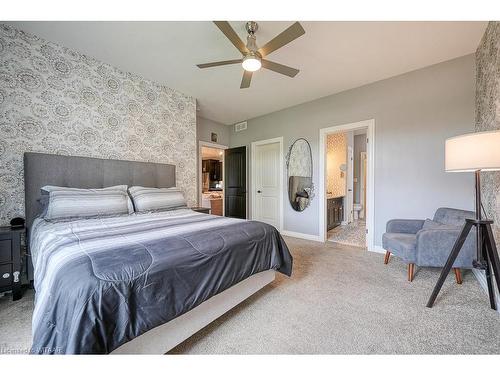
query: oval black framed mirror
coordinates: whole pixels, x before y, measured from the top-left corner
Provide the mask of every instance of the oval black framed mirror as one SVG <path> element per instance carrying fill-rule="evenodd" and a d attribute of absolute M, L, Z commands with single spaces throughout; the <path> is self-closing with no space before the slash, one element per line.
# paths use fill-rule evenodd
<path fill-rule="evenodd" d="M 309 142 L 303 138 L 299 138 L 293 142 L 288 151 L 286 159 L 287 170 L 288 192 L 289 203 L 295 211 L 302 212 L 309 206 L 314 195 L 314 186 L 312 180 L 313 165 L 311 148 Z"/>

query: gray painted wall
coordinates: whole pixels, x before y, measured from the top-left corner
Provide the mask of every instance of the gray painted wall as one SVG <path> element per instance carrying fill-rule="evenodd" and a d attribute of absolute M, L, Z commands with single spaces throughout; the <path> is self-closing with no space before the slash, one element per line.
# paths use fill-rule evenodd
<path fill-rule="evenodd" d="M 201 117 L 197 116 L 197 141 L 202 141 L 211 142 L 211 133 L 213 132 L 218 135 L 218 139 L 217 143 L 223 145 L 229 146 L 230 142 L 230 136 L 232 127 L 227 126 L 223 124 Z"/>
<path fill-rule="evenodd" d="M 319 129 L 374 118 L 376 123 L 375 138 L 375 243 L 380 245 L 386 222 L 392 218 L 430 218 L 437 207 L 446 206 L 469 209 L 473 208 L 473 180 L 470 174 L 444 173 L 444 141 L 448 137 L 472 131 L 474 127 L 474 117 L 475 67 L 473 54 L 419 70 L 289 108 L 260 117 L 248 120 L 248 130 L 236 133 L 231 129 L 230 146 L 234 147 L 242 145 L 250 146 L 251 142 L 280 136 L 284 137 L 285 151 L 296 138 L 301 137 L 308 139 L 312 146 L 314 169 L 313 181 L 318 187 Z M 319 235 L 319 204 L 317 196 L 312 202 L 311 206 L 301 213 L 293 211 L 287 202 L 285 191 L 284 229 L 314 235 Z"/>

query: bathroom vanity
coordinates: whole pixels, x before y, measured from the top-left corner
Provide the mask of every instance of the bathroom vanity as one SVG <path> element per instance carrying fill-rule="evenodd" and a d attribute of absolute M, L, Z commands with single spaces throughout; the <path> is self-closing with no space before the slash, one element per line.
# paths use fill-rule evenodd
<path fill-rule="evenodd" d="M 343 205 L 344 197 L 333 197 L 327 199 L 327 230 L 330 230 L 340 225 L 343 220 L 344 214 L 344 210 Z"/>

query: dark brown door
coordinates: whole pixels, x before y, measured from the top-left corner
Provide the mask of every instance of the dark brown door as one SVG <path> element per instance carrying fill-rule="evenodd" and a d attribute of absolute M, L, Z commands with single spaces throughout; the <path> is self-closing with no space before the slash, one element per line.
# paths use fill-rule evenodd
<path fill-rule="evenodd" d="M 230 217 L 246 219 L 246 201 L 247 197 L 246 190 L 246 147 L 245 146 L 225 150 L 224 169 L 225 193 L 225 216 Z"/>
<path fill-rule="evenodd" d="M 223 180 L 222 179 L 222 170 L 221 165 L 223 164 L 219 161 L 216 161 L 215 168 L 215 176 L 214 180 L 219 181 Z"/>

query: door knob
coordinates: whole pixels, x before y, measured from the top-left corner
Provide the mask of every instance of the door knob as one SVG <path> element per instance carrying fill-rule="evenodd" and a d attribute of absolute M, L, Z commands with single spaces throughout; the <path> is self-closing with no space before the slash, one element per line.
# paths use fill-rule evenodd
<path fill-rule="evenodd" d="M 261 193 L 261 190 L 257 190 L 257 193 Z"/>

